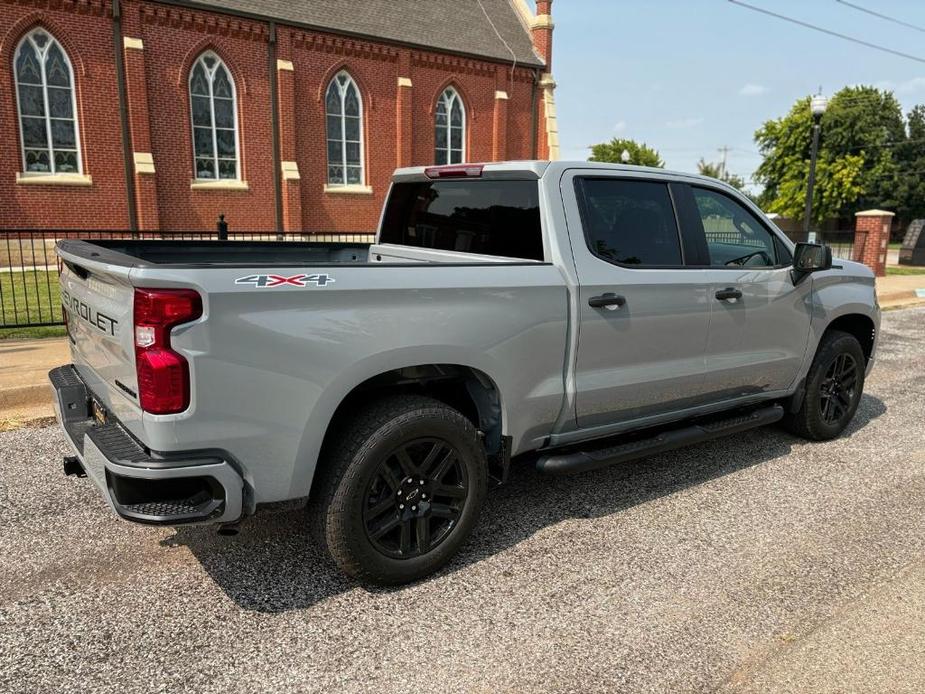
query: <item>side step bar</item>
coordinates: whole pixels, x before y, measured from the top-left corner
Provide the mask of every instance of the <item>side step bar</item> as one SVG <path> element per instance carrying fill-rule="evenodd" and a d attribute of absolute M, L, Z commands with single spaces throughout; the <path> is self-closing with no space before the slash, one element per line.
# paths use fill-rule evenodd
<path fill-rule="evenodd" d="M 561 474 L 588 471 L 717 438 L 777 422 L 784 416 L 784 409 L 777 404 L 745 414 L 691 424 L 678 429 L 662 431 L 646 438 L 603 448 L 563 453 L 552 453 L 542 456 L 536 463 L 537 470 L 546 474 Z"/>

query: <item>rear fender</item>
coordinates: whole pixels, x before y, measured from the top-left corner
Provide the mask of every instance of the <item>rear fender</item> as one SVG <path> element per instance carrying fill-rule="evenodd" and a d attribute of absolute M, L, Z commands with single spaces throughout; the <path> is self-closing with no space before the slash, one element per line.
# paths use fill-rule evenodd
<path fill-rule="evenodd" d="M 324 437 L 338 407 L 353 390 L 370 379 L 394 370 L 429 364 L 446 364 L 466 367 L 485 373 L 498 388 L 500 402 L 503 433 L 508 434 L 506 430 L 509 419 L 506 412 L 502 385 L 494 375 L 500 372 L 498 366 L 492 358 L 484 352 L 471 350 L 464 347 L 445 345 L 425 345 L 403 348 L 374 354 L 343 371 L 323 392 L 314 405 L 310 413 L 300 442 L 290 490 L 291 498 L 308 496 Z"/>

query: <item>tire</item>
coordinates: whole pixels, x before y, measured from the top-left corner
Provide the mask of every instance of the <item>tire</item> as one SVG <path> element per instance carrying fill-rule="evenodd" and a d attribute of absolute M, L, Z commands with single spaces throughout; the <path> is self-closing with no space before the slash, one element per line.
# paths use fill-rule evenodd
<path fill-rule="evenodd" d="M 373 402 L 341 426 L 320 459 L 310 502 L 310 530 L 341 570 L 365 583 L 383 585 L 401 584 L 429 575 L 444 566 L 456 553 L 473 528 L 485 498 L 487 485 L 487 460 L 473 424 L 458 411 L 435 399 L 413 395 L 395 395 Z"/>
<path fill-rule="evenodd" d="M 823 336 L 806 378 L 803 396 L 797 411 L 787 413 L 782 421 L 783 426 L 792 433 L 810 440 L 828 440 L 839 436 L 854 416 L 863 392 L 866 362 L 863 351 L 857 339 L 848 333 L 832 330 Z M 838 364 L 853 364 L 853 371 L 840 379 L 832 377 L 839 369 Z M 839 384 L 833 388 L 833 382 Z"/>

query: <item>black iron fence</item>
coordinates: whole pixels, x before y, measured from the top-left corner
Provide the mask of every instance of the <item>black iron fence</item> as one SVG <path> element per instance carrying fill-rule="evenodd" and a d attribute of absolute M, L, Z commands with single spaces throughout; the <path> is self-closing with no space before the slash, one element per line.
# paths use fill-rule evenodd
<path fill-rule="evenodd" d="M 55 243 L 61 239 L 216 240 L 242 241 L 319 242 L 371 243 L 374 234 L 359 232 L 337 232 L 293 233 L 228 231 L 226 226 L 213 232 L 183 231 L 134 232 L 113 230 L 0 230 L 0 329 L 62 325 L 58 274 L 60 266 L 54 250 Z"/>
<path fill-rule="evenodd" d="M 805 242 L 813 239 L 817 243 L 828 245 L 832 250 L 833 257 L 848 260 L 856 260 L 854 253 L 854 246 L 856 233 L 864 233 L 852 230 L 812 231 L 810 236 L 803 232 L 787 232 L 788 237 L 795 242 Z"/>

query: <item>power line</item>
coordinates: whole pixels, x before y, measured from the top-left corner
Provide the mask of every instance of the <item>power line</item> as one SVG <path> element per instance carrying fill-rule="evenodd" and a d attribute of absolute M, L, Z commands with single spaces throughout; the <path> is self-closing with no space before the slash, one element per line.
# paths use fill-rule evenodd
<path fill-rule="evenodd" d="M 839 3 L 865 13 L 896 24 L 900 25 L 925 33 L 925 28 L 891 17 L 844 0 L 835 0 Z"/>
<path fill-rule="evenodd" d="M 806 22 L 745 3 L 740 0 L 728 0 L 730 3 L 770 16 L 820 32 L 829 35 L 877 50 L 916 61 L 916 62 L 925 63 L 925 58 L 923 58 L 892 49 L 881 45 L 872 43 Z"/>

